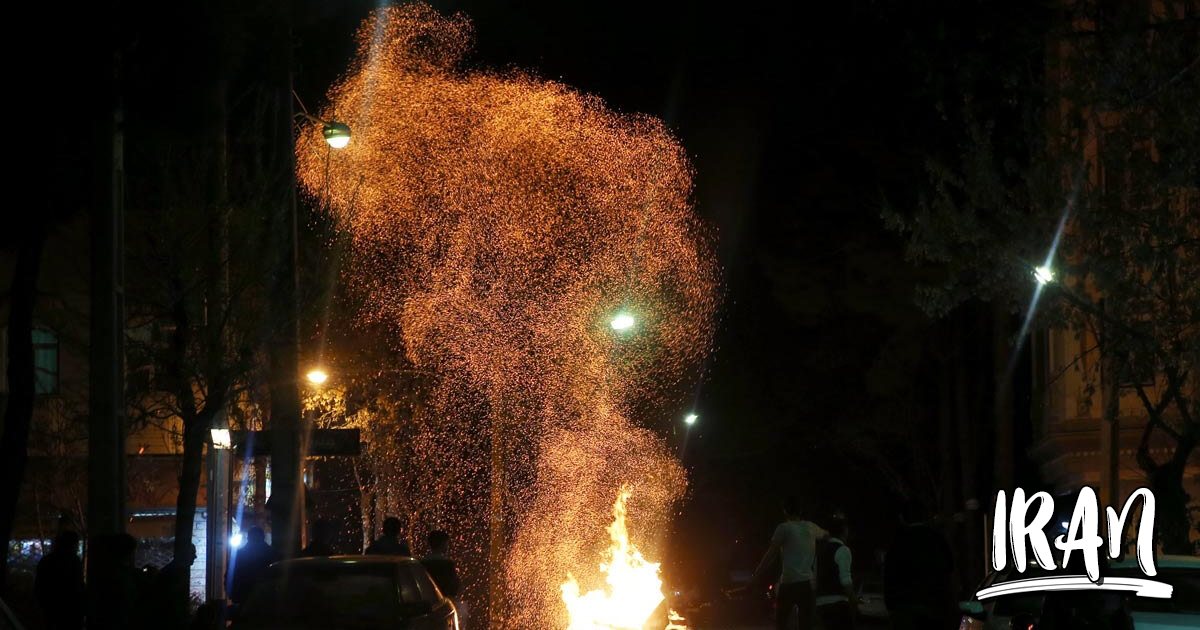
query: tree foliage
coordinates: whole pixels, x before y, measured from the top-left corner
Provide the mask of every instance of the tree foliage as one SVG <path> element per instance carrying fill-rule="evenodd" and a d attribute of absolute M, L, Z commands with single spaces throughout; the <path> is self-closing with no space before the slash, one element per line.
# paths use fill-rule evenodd
<path fill-rule="evenodd" d="M 1147 422 L 1137 458 L 1164 504 L 1164 532 L 1166 544 L 1184 548 L 1187 540 L 1183 470 L 1200 436 L 1196 378 L 1200 357 L 1200 121 L 1200 8 L 1192 1 L 1152 3 L 1065 3 L 1043 37 L 1045 74 L 1009 94 L 1016 107 L 973 99 L 973 92 L 965 89 L 955 124 L 961 139 L 957 152 L 929 160 L 930 185 L 912 215 L 888 209 L 884 219 L 907 236 L 909 258 L 939 270 L 939 280 L 922 287 L 921 304 L 929 313 L 942 315 L 974 296 L 1026 311 L 1034 326 L 1066 328 L 1093 340 L 1113 382 L 1129 385 L 1143 405 Z M 1174 443 L 1173 454 L 1163 462 L 1150 455 L 1151 435 L 1159 431 Z M 1054 269 L 1056 279 L 1041 288 L 1031 271 L 1043 263 Z"/>

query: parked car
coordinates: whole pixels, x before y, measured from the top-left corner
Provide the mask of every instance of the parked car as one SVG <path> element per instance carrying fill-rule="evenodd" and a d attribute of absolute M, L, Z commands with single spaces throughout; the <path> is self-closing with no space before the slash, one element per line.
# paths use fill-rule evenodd
<path fill-rule="evenodd" d="M 400 556 L 335 556 L 289 560 L 274 564 L 254 589 L 245 603 L 233 612 L 233 629 L 238 630 L 357 630 L 361 629 L 458 630 L 458 616 L 453 603 L 440 592 L 422 565 L 414 559 Z"/>
<path fill-rule="evenodd" d="M 1200 628 L 1200 557 L 1163 555 L 1156 558 L 1157 574 L 1152 579 L 1172 584 L 1174 590 L 1171 599 L 1149 598 L 1123 594 L 1136 630 L 1172 630 L 1186 628 Z M 962 603 L 963 614 L 959 630 L 1007 630 L 1019 626 L 1021 630 L 1036 630 L 1046 599 L 1045 593 L 1028 593 L 1012 596 L 1003 596 L 982 601 L 974 600 Z M 981 583 L 980 589 L 1014 579 L 1037 577 L 1047 573 L 1036 568 L 1018 576 L 1011 570 L 991 574 Z M 1115 577 L 1144 577 L 1133 557 L 1110 564 L 1108 575 Z"/>

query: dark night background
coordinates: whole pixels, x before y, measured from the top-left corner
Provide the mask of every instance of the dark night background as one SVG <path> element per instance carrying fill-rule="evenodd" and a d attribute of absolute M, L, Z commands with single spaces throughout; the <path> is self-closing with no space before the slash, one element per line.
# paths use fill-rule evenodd
<path fill-rule="evenodd" d="M 898 467 L 923 457 L 938 467 L 937 410 L 947 397 L 938 389 L 947 374 L 966 373 L 966 411 L 990 423 L 990 358 L 986 316 L 967 308 L 947 320 L 929 320 L 917 308 L 912 289 L 930 273 L 905 263 L 902 238 L 886 229 L 880 215 L 886 200 L 902 210 L 913 204 L 924 179 L 925 159 L 956 147 L 955 112 L 964 91 L 1000 90 L 1002 77 L 1025 77 L 1041 52 L 1033 39 L 1007 35 L 1037 28 L 1037 13 L 1018 2 L 862 0 L 818 3 L 569 2 L 539 0 L 519 2 L 434 2 L 436 9 L 465 12 L 476 26 L 475 64 L 525 69 L 602 97 L 614 110 L 659 115 L 675 131 L 695 162 L 697 208 L 717 232 L 725 296 L 714 353 L 695 398 L 700 419 L 683 450 L 693 485 L 678 522 L 671 567 L 694 577 L 753 567 L 779 517 L 779 497 L 790 492 L 803 497 L 817 519 L 833 510 L 845 510 L 867 566 L 874 550 L 885 547 L 900 493 L 873 462 L 891 434 L 865 435 L 868 426 L 887 426 L 922 441 L 885 454 Z M 189 72 L 204 72 L 203 30 L 183 28 L 195 6 L 149 4 L 123 27 L 139 45 L 132 89 L 172 87 L 160 104 L 140 104 L 151 117 L 174 123 L 188 115 Z M 300 2 L 295 37 L 296 92 L 311 110 L 353 54 L 353 33 L 376 2 Z M 68 32 L 88 26 L 64 25 L 45 59 L 57 69 L 37 88 L 42 94 L 75 93 Z M 986 489 L 993 457 L 985 450 L 973 462 Z M 1028 392 L 1016 387 L 1016 414 L 1028 413 Z M 976 442 L 986 445 L 988 428 L 982 424 Z M 54 24 L 44 14 L 32 24 Z M 1013 383 L 1027 381 L 1019 367 Z M 858 437 L 876 446 L 859 448 Z"/>

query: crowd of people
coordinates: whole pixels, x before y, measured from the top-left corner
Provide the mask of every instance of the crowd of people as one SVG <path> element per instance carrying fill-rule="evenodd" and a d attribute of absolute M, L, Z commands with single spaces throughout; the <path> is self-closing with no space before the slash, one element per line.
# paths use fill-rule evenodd
<path fill-rule="evenodd" d="M 206 603 L 193 613 L 190 600 L 191 569 L 197 557 L 195 545 L 189 545 L 186 553 L 177 555 L 160 569 L 134 566 L 138 541 L 128 534 L 100 537 L 92 541 L 89 561 L 99 563 L 108 579 L 85 586 L 83 563 L 80 557 L 80 535 L 73 531 L 62 531 L 54 540 L 50 551 L 39 562 L 35 571 L 34 594 L 46 630 L 79 630 L 85 627 L 94 628 L 205 630 L 218 627 L 224 611 L 221 602 Z M 266 540 L 266 531 L 254 526 L 247 531 L 245 544 L 231 554 L 226 586 L 229 601 L 236 605 L 244 603 L 272 564 L 282 557 Z M 428 554 L 419 559 L 441 592 L 460 606 L 462 585 L 455 562 L 450 556 L 450 537 L 445 531 L 433 530 L 427 537 Z M 382 535 L 363 550 L 363 554 L 413 556 L 399 519 L 390 516 L 383 522 Z M 327 520 L 318 520 L 312 524 L 310 542 L 298 553 L 297 557 L 317 557 L 334 555 L 335 526 Z"/>
<path fill-rule="evenodd" d="M 775 626 L 780 630 L 809 630 L 818 624 L 825 630 L 850 630 L 855 627 L 858 607 L 852 572 L 853 554 L 847 543 L 848 527 L 845 516 L 835 515 L 824 528 L 806 518 L 797 499 L 790 497 L 783 501 L 784 520 L 775 529 L 767 549 L 754 572 L 751 584 L 760 583 L 777 560 L 781 570 L 775 582 Z M 946 630 L 958 627 L 959 620 L 954 560 L 951 549 L 939 529 L 906 514 L 884 562 L 884 595 L 891 626 L 897 630 Z"/>

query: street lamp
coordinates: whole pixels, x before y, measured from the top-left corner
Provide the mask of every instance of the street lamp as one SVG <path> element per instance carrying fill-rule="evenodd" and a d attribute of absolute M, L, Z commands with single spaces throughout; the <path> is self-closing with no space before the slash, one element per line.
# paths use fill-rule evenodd
<path fill-rule="evenodd" d="M 304 112 L 298 112 L 295 117 L 301 117 L 318 124 L 322 125 L 322 133 L 323 137 L 329 146 L 334 149 L 341 149 L 345 147 L 349 144 L 351 137 L 351 129 L 347 124 L 336 121 L 327 121 Z"/>
<path fill-rule="evenodd" d="M 213 428 L 210 431 L 213 448 L 223 450 L 232 448 L 231 435 L 229 428 Z"/>
<path fill-rule="evenodd" d="M 1055 275 L 1053 269 L 1048 265 L 1042 265 L 1035 268 L 1032 273 L 1039 285 L 1045 285 L 1054 281 Z"/>
<path fill-rule="evenodd" d="M 632 314 L 622 311 L 614 316 L 610 323 L 611 328 L 615 331 L 622 332 L 630 329 L 634 327 L 636 321 Z"/>
<path fill-rule="evenodd" d="M 323 136 L 330 147 L 334 149 L 341 149 L 347 146 L 351 138 L 351 131 L 349 126 L 344 123 L 336 122 L 325 122 L 322 130 Z"/>
<path fill-rule="evenodd" d="M 698 415 L 695 413 L 690 413 L 685 416 L 684 421 L 686 425 L 691 426 L 695 424 L 698 419 Z"/>
<path fill-rule="evenodd" d="M 319 386 L 325 383 L 328 379 L 328 373 L 320 368 L 314 368 L 307 373 L 306 377 L 309 383 L 315 386 Z"/>

